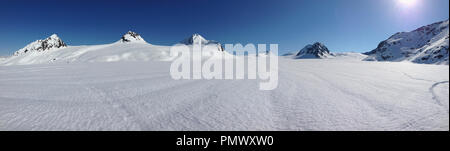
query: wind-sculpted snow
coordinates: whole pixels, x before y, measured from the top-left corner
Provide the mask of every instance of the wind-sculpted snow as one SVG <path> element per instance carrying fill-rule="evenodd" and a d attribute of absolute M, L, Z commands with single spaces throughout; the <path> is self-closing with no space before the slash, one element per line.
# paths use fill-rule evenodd
<path fill-rule="evenodd" d="M 169 72 L 170 62 L 120 62 L 98 63 L 74 63 L 68 64 L 63 62 L 51 64 L 15 66 L 0 66 L 0 130 L 440 130 L 449 131 L 448 101 L 449 97 L 449 70 L 448 66 L 384 62 L 368 62 L 340 59 L 299 60 L 279 58 L 279 87 L 271 91 L 259 91 L 258 86 L 259 80 L 172 80 Z"/>

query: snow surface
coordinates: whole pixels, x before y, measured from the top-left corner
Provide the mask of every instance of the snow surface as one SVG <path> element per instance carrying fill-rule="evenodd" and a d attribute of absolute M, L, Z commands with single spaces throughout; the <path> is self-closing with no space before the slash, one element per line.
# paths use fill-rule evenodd
<path fill-rule="evenodd" d="M 68 46 L 65 48 L 55 49 L 51 51 L 37 52 L 32 52 L 19 56 L 12 56 L 2 61 L 0 61 L 0 65 L 22 65 L 39 64 L 62 63 L 87 62 L 106 62 L 129 61 L 138 61 L 161 60 L 170 60 L 170 46 L 161 46 L 153 45 L 143 42 L 138 42 L 124 43 L 116 42 L 118 43 L 100 45 L 86 46 Z"/>
<path fill-rule="evenodd" d="M 363 53 L 351 52 L 332 52 L 331 55 L 333 59 L 338 59 L 355 60 L 362 60 L 368 57 L 366 56 L 368 55 L 361 54 Z"/>
<path fill-rule="evenodd" d="M 449 131 L 449 67 L 441 65 L 427 65 L 397 62 L 370 62 L 342 59 L 308 59 L 302 60 L 279 58 L 279 87 L 272 91 L 259 91 L 258 86 L 260 81 L 254 80 L 172 80 L 169 73 L 170 62 L 157 61 L 135 62 L 124 61 L 103 63 L 99 62 L 90 63 L 78 62 L 69 63 L 57 62 L 49 64 L 14 66 L 0 66 L 0 130 L 438 130 Z M 94 58 L 95 54 L 83 53 L 84 57 L 72 57 L 86 60 L 107 59 L 103 58 Z M 79 50 L 96 52 L 82 45 Z M 137 47 L 159 47 L 147 45 L 133 45 Z M 76 48 L 65 48 L 70 51 Z M 145 50 L 135 50 L 140 53 Z M 106 45 L 97 47 L 110 47 Z"/>

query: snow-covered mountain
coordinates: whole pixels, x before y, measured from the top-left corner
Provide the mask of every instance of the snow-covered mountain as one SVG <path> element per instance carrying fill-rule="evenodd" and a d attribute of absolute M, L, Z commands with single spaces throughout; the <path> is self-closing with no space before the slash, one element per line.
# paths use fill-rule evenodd
<path fill-rule="evenodd" d="M 191 45 L 195 42 L 200 41 L 200 43 L 205 45 L 210 43 L 210 41 L 205 39 L 204 37 L 198 34 L 195 34 L 191 35 L 192 36 L 185 38 L 183 41 L 179 42 L 182 44 Z"/>
<path fill-rule="evenodd" d="M 27 53 L 34 52 L 41 52 L 54 49 L 67 47 L 67 45 L 55 34 L 54 34 L 49 37 L 45 39 L 41 40 L 37 40 L 29 44 L 23 48 L 19 50 L 14 53 L 14 56 L 19 56 Z"/>
<path fill-rule="evenodd" d="M 121 43 L 137 42 L 145 42 L 143 43 L 147 42 L 138 34 L 136 32 L 128 31 L 127 33 L 123 35 L 119 41 Z"/>
<path fill-rule="evenodd" d="M 431 64 L 449 64 L 449 20 L 446 20 L 429 25 L 421 27 L 413 31 L 409 32 L 400 32 L 395 34 L 386 40 L 381 42 L 376 49 L 364 54 L 370 55 L 363 60 L 370 61 L 408 61 L 416 63 Z"/>
<path fill-rule="evenodd" d="M 299 59 L 316 59 L 316 58 L 320 59 L 332 57 L 329 50 L 328 49 L 325 45 L 319 42 L 316 42 L 315 44 L 309 45 L 306 46 L 297 53 L 294 57 L 294 58 Z"/>
<path fill-rule="evenodd" d="M 161 46 L 149 44 L 137 33 L 128 30 L 117 42 L 109 44 L 84 46 L 66 46 L 55 34 L 44 40 L 39 40 L 16 52 L 14 56 L 9 57 L 5 59 L 0 59 L 0 65 L 20 65 L 37 64 L 60 63 L 85 62 L 106 62 L 129 61 L 169 61 L 175 58 L 170 56 L 170 46 Z M 223 52 L 223 48 L 221 44 L 215 41 L 207 40 L 198 34 L 194 34 L 180 43 L 191 47 L 194 42 L 199 41 L 204 45 L 210 45 L 213 50 L 218 50 L 216 54 L 223 54 L 229 58 L 230 54 Z M 50 51 L 44 51 L 46 50 L 52 50 Z"/>
<path fill-rule="evenodd" d="M 213 40 L 207 40 L 202 36 L 198 34 L 194 34 L 190 36 L 191 37 L 186 38 L 180 42 L 180 44 L 191 45 L 192 45 L 196 42 L 200 42 L 203 45 L 216 45 L 219 51 L 224 51 L 224 49 L 222 45 L 218 42 Z"/>
<path fill-rule="evenodd" d="M 0 65 L 19 65 L 36 64 L 59 63 L 84 62 L 105 62 L 128 61 L 170 60 L 170 46 L 162 46 L 147 44 L 139 34 L 130 31 L 123 35 L 118 42 L 100 45 L 80 46 L 66 46 L 55 34 L 44 40 L 39 40 L 18 51 L 12 56 L 0 61 Z M 52 51 L 45 51 L 50 50 Z"/>
<path fill-rule="evenodd" d="M 328 48 L 323 44 L 319 42 L 316 42 L 316 43 L 305 46 L 304 48 L 299 51 L 295 51 L 286 53 L 280 56 L 282 56 L 287 58 L 300 59 L 334 59 L 347 60 L 360 61 L 367 57 L 367 55 L 361 53 L 353 52 L 330 52 Z"/>

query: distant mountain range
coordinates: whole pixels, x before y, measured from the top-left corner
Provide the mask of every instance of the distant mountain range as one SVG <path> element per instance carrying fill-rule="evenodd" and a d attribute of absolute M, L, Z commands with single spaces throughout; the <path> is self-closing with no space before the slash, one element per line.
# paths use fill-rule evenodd
<path fill-rule="evenodd" d="M 376 49 L 362 54 L 362 55 L 357 55 L 359 59 L 363 55 L 368 55 L 361 60 L 368 61 L 391 61 L 396 62 L 405 61 L 424 64 L 449 64 L 449 20 L 448 20 L 421 27 L 411 32 L 400 32 L 395 34 L 386 40 L 381 42 Z M 289 53 L 284 56 L 291 56 L 296 59 L 325 59 L 345 56 L 349 53 L 332 53 L 324 44 L 317 42 L 311 45 L 308 45 L 296 53 Z"/>
<path fill-rule="evenodd" d="M 84 46 L 68 46 L 55 34 L 54 34 L 47 38 L 42 40 L 38 40 L 29 44 L 25 47 L 15 52 L 14 55 L 9 57 L 0 59 L 0 65 L 17 65 L 38 64 L 51 63 L 90 62 L 105 62 L 128 61 L 142 61 L 159 60 L 166 61 L 173 59 L 170 55 L 170 46 L 161 46 L 149 44 L 137 33 L 132 31 L 127 31 L 117 42 L 109 44 Z M 189 41 L 201 40 L 204 45 L 210 45 L 218 52 L 222 52 L 223 50 L 222 46 L 217 42 L 211 40 L 207 40 L 198 34 L 195 34 L 187 38 L 179 44 L 192 45 Z"/>
<path fill-rule="evenodd" d="M 296 59 L 322 59 L 345 58 L 351 58 L 366 61 L 391 61 L 396 62 L 405 61 L 424 64 L 449 64 L 449 20 L 446 20 L 421 27 L 411 32 L 401 32 L 397 33 L 380 43 L 377 48 L 369 52 L 363 53 L 333 53 L 322 43 L 318 42 L 306 46 L 298 52 L 290 53 L 284 55 Z M 69 46 L 55 34 L 45 39 L 35 41 L 18 50 L 10 57 L 0 59 L 0 64 L 8 65 L 19 64 L 31 64 L 60 61 L 71 62 L 78 60 L 91 61 L 107 61 L 130 60 L 147 60 L 156 58 L 164 60 L 171 57 L 169 55 L 170 46 L 159 46 L 148 44 L 137 32 L 128 31 L 115 43 L 102 45 L 86 46 Z M 180 44 L 191 45 L 197 40 L 203 45 L 214 45 L 218 51 L 224 51 L 223 47 L 219 42 L 211 40 L 207 40 L 202 36 L 198 34 L 193 34 L 180 42 Z M 119 45 L 121 44 L 134 44 L 132 45 Z"/>
<path fill-rule="evenodd" d="M 332 52 L 323 44 L 319 42 L 315 42 L 314 44 L 310 44 L 305 46 L 304 48 L 297 52 L 292 52 L 284 54 L 283 56 L 294 59 L 337 59 L 356 60 L 362 60 L 368 56 L 361 53 L 351 52 Z"/>

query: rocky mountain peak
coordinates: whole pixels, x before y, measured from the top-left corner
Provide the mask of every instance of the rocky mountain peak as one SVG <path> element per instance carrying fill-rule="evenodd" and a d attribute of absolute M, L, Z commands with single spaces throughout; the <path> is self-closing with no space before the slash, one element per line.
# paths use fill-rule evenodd
<path fill-rule="evenodd" d="M 119 42 L 123 43 L 136 42 L 145 42 L 145 40 L 137 33 L 132 31 L 128 31 L 127 33 L 123 35 L 119 41 Z"/>
<path fill-rule="evenodd" d="M 39 40 L 37 40 L 29 44 L 23 48 L 19 50 L 14 53 L 14 56 L 18 56 L 24 54 L 32 52 L 40 52 L 58 48 L 68 47 L 67 46 L 56 34 L 52 34 L 51 36 L 45 39 Z"/>
<path fill-rule="evenodd" d="M 327 58 L 330 54 L 330 52 L 327 47 L 323 44 L 319 42 L 315 42 L 317 43 L 312 44 L 306 46 L 297 53 L 295 57 L 298 59 L 307 58 Z"/>

